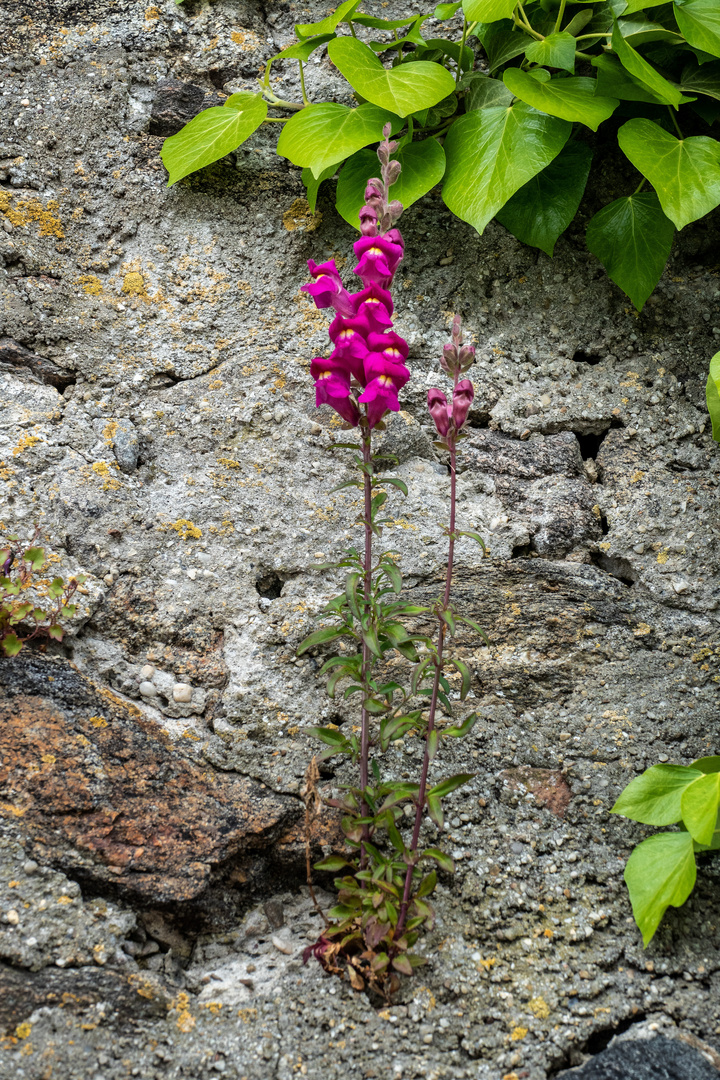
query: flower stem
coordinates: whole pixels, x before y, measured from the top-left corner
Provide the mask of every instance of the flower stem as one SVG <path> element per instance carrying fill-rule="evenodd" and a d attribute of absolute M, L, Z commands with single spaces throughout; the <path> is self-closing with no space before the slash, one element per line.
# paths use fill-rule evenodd
<path fill-rule="evenodd" d="M 430 758 L 430 738 L 435 726 L 440 680 L 443 669 L 443 653 L 447 624 L 438 617 L 439 625 L 438 645 L 435 660 L 435 671 L 425 743 L 425 748 L 419 789 L 417 797 L 415 818 L 401 906 L 396 931 L 396 938 L 401 937 L 406 922 L 420 833 L 424 813 Z M 456 509 L 456 447 L 453 441 L 450 446 L 450 506 L 449 537 L 445 588 L 442 605 L 444 610 L 448 607 L 450 596 L 454 557 Z"/>
<path fill-rule="evenodd" d="M 365 537 L 363 582 L 364 602 L 364 616 L 368 618 L 371 608 L 372 573 L 372 511 L 371 466 L 371 430 L 368 426 L 363 429 L 362 441 L 364 492 L 364 525 Z M 361 812 L 363 817 L 367 817 L 368 807 L 365 798 L 365 792 L 368 786 L 369 776 L 370 715 L 363 702 L 361 721 L 360 786 L 362 791 L 361 802 Z M 362 655 L 361 684 L 365 687 L 372 661 L 368 645 L 363 639 Z M 360 848 L 361 856 L 361 869 L 365 869 L 367 860 L 365 842 L 369 837 L 368 825 L 364 825 Z"/>

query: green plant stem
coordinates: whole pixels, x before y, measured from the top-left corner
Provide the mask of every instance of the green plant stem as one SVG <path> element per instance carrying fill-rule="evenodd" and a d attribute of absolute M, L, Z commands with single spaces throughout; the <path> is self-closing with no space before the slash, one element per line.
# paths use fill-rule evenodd
<path fill-rule="evenodd" d="M 514 16 L 517 25 L 523 29 L 531 36 L 535 39 L 540 41 L 544 40 L 544 36 L 533 29 L 525 13 L 521 3 L 518 3 Z"/>
<path fill-rule="evenodd" d="M 683 140 L 684 136 L 676 118 L 675 113 L 671 106 L 667 106 L 671 119 L 680 139 Z"/>
<path fill-rule="evenodd" d="M 575 38 L 576 42 L 584 41 L 589 40 L 595 40 L 603 38 L 611 38 L 613 34 L 607 33 L 596 33 L 594 34 L 581 35 Z"/>
<path fill-rule="evenodd" d="M 554 30 L 556 34 L 560 29 L 566 6 L 566 0 L 560 0 L 560 4 Z"/>
<path fill-rule="evenodd" d="M 263 123 L 271 123 L 275 122 L 282 123 L 287 123 L 290 118 L 280 118 L 266 117 Z"/>
<path fill-rule="evenodd" d="M 302 60 L 298 60 L 299 66 L 299 71 L 301 87 L 302 96 L 304 105 L 308 105 L 309 101 L 306 90 L 305 80 L 304 73 L 304 69 Z"/>
<path fill-rule="evenodd" d="M 262 95 L 268 102 L 271 106 L 298 111 L 305 108 L 306 103 L 290 102 L 277 97 L 268 85 L 260 81 Z"/>
<path fill-rule="evenodd" d="M 468 22 L 466 18 L 464 18 L 462 38 L 461 39 L 459 57 L 457 68 L 455 84 L 456 88 L 458 87 L 462 73 L 462 66 L 463 56 L 468 29 Z"/>
<path fill-rule="evenodd" d="M 351 35 L 353 38 L 357 38 L 357 35 L 353 24 L 351 20 L 348 23 L 350 30 Z"/>
<path fill-rule="evenodd" d="M 372 494 L 370 470 L 371 466 L 371 431 L 369 427 L 364 427 L 362 441 L 364 492 L 364 527 L 365 537 L 363 573 L 364 617 L 369 616 L 371 608 L 372 580 Z M 361 719 L 360 784 L 362 794 L 361 799 L 361 815 L 366 818 L 368 811 L 365 795 L 369 780 L 370 715 L 363 699 Z M 361 683 L 365 687 L 372 661 L 368 645 L 363 639 L 362 654 Z M 366 869 L 367 857 L 365 843 L 370 836 L 368 826 L 364 824 L 360 848 L 360 861 L 361 869 Z"/>
<path fill-rule="evenodd" d="M 645 178 L 643 177 L 637 187 L 632 194 L 636 195 L 640 193 L 646 182 Z"/>
<path fill-rule="evenodd" d="M 415 819 L 400 911 L 396 931 L 396 938 L 401 937 L 405 924 L 409 905 L 413 874 L 417 862 L 416 857 L 425 805 L 430 758 L 430 736 L 434 730 L 440 682 L 443 668 L 443 654 L 447 624 L 438 617 L 439 629 L 437 653 L 435 659 L 435 670 L 425 742 L 425 748 L 419 790 L 417 795 Z M 453 442 L 450 447 L 450 506 L 449 537 L 445 589 L 442 604 L 444 611 L 448 607 L 451 588 L 454 556 L 456 508 L 456 447 Z"/>

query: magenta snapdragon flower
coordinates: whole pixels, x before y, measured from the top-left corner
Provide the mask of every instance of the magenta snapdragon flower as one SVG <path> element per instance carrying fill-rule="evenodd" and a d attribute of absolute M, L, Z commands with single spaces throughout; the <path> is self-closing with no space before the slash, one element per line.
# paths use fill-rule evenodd
<path fill-rule="evenodd" d="M 336 314 L 328 329 L 334 348 L 329 359 L 315 358 L 311 364 L 311 374 L 315 380 L 317 405 L 328 404 L 351 426 L 365 423 L 372 430 L 389 411 L 400 411 L 398 393 L 411 377 L 404 362 L 408 354 L 407 342 L 393 330 L 393 300 L 389 290 L 404 253 L 404 241 L 394 223 L 402 212 L 402 204 L 388 199 L 388 189 L 400 173 L 399 163 L 390 161 L 390 156 L 397 148 L 397 143 L 390 142 L 388 125 L 378 152 L 383 179 L 370 179 L 366 189 L 366 203 L 360 211 L 361 237 L 353 246 L 359 260 L 354 271 L 364 287 L 354 294 L 345 290 L 333 259 L 319 265 L 311 259 L 308 264 L 313 280 L 302 287 L 320 309 L 333 308 Z"/>

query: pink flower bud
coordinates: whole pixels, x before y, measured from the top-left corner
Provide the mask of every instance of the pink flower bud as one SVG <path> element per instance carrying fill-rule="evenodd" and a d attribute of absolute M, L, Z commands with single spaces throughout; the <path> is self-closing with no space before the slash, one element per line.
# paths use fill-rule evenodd
<path fill-rule="evenodd" d="M 460 430 L 467 420 L 468 413 L 474 397 L 474 388 L 472 382 L 468 379 L 463 379 L 454 387 L 453 397 L 452 416 L 456 430 Z"/>
<path fill-rule="evenodd" d="M 475 358 L 475 347 L 471 345 L 465 345 L 460 348 L 459 355 L 459 359 L 460 369 L 463 371 L 467 370 L 474 362 Z"/>
<path fill-rule="evenodd" d="M 453 318 L 452 335 L 453 343 L 458 346 L 462 343 L 461 320 L 461 316 L 457 314 Z"/>
<path fill-rule="evenodd" d="M 389 186 L 396 182 L 401 172 L 401 164 L 397 161 L 390 161 L 384 169 L 384 173 L 387 186 Z"/>
<path fill-rule="evenodd" d="M 447 436 L 450 427 L 451 411 L 444 393 L 437 388 L 433 388 L 428 391 L 428 409 L 438 432 L 442 437 Z"/>

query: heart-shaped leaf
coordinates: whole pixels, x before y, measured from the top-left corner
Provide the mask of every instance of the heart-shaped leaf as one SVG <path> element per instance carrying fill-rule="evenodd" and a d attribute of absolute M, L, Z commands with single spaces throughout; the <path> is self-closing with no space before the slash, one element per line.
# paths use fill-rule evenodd
<path fill-rule="evenodd" d="M 630 298 L 639 312 L 659 281 L 669 256 L 675 231 L 672 222 L 665 216 L 654 191 L 618 199 L 601 210 L 589 223 L 586 236 L 588 249 L 603 263 L 609 276 Z M 657 825 L 668 822 L 652 822 Z"/>
<path fill-rule="evenodd" d="M 406 209 L 428 192 L 442 179 L 445 171 L 445 153 L 437 141 L 431 138 L 420 142 L 408 144 L 397 153 L 396 158 L 401 164 L 402 170 L 398 179 L 392 188 L 392 196 L 400 201 Z M 359 211 L 364 202 L 364 192 L 369 179 L 379 174 L 378 156 L 369 150 L 361 150 L 348 160 L 341 171 L 337 186 L 336 207 L 341 216 L 356 229 L 360 228 Z"/>
<path fill-rule="evenodd" d="M 333 176 L 338 167 L 338 164 L 332 164 L 321 172 L 317 178 L 309 168 L 303 168 L 301 176 L 302 180 L 306 187 L 308 204 L 313 215 L 315 212 L 319 187 L 323 181 Z"/>
<path fill-rule="evenodd" d="M 331 42 L 327 49 L 332 61 L 359 94 L 373 104 L 403 117 L 418 110 L 432 106 L 454 91 L 454 78 L 447 69 L 438 64 L 423 61 L 390 69 L 386 69 L 368 46 L 351 37 L 341 37 Z"/>
<path fill-rule="evenodd" d="M 591 62 L 597 69 L 597 94 L 617 98 L 621 100 L 638 101 L 655 104 L 663 104 L 662 99 L 655 94 L 646 84 L 632 77 L 615 57 L 605 54 L 594 58 Z"/>
<path fill-rule="evenodd" d="M 683 72 L 681 79 L 681 88 L 689 94 L 702 94 L 720 101 L 720 62 L 713 62 L 697 67 L 688 66 Z"/>
<path fill-rule="evenodd" d="M 259 94 L 241 92 L 230 96 L 222 106 L 212 107 L 201 112 L 176 134 L 166 139 L 160 152 L 163 163 L 169 174 L 168 187 L 184 177 L 224 157 L 244 142 L 262 123 L 266 118 L 268 106 Z"/>
<path fill-rule="evenodd" d="M 283 128 L 277 147 L 278 154 L 287 158 L 296 165 L 310 168 L 317 178 L 331 165 L 337 164 L 364 146 L 382 140 L 382 131 L 385 124 L 391 122 L 394 126 L 399 124 L 398 117 L 371 104 L 364 104 L 355 109 L 332 103 L 308 106 L 294 115 Z"/>
<path fill-rule="evenodd" d="M 511 92 L 527 104 L 540 111 L 573 122 L 580 122 L 595 131 L 602 122 L 610 117 L 619 104 L 618 99 L 602 97 L 595 95 L 596 80 L 586 77 L 563 77 L 541 80 L 518 68 L 508 68 L 503 75 L 503 81 Z"/>
<path fill-rule="evenodd" d="M 540 113 L 520 101 L 508 108 L 494 107 L 474 111 L 458 119 L 449 130 L 445 145 L 447 161 L 446 180 L 443 189 L 443 199 L 450 210 L 481 233 L 489 221 L 515 192 L 550 163 L 566 143 L 572 126 L 563 120 Z"/>
<path fill-rule="evenodd" d="M 635 50 L 624 38 L 616 21 L 612 33 L 612 47 L 618 58 L 628 73 L 638 79 L 650 89 L 661 102 L 676 107 L 681 103 L 682 95 L 681 91 L 670 83 Z"/>
<path fill-rule="evenodd" d="M 678 229 L 703 216 L 720 204 L 720 144 L 714 139 L 703 135 L 679 140 L 650 120 L 637 118 L 629 121 L 618 131 L 618 141 L 623 151 L 632 163 L 654 187 L 664 211 Z"/>
<path fill-rule="evenodd" d="M 574 74 L 576 44 L 575 39 L 571 34 L 566 31 L 550 34 L 541 41 L 534 41 L 529 44 L 525 51 L 528 60 L 539 65 L 566 70 Z"/>
<path fill-rule="evenodd" d="M 513 23 L 508 20 L 502 20 L 488 25 L 476 31 L 488 58 L 489 70 L 491 74 L 500 67 L 511 59 L 525 52 L 527 45 L 527 36 L 514 29 Z"/>
<path fill-rule="evenodd" d="M 707 407 L 711 419 L 713 440 L 720 443 L 720 351 L 711 359 L 706 390 Z"/>
<path fill-rule="evenodd" d="M 684 45 L 684 38 L 674 30 L 670 30 L 661 24 L 652 21 L 642 14 L 638 14 L 633 18 L 624 18 L 618 19 L 618 27 L 625 41 L 635 49 L 651 43 L 660 41 L 669 42 L 675 45 Z"/>
<path fill-rule="evenodd" d="M 552 257 L 555 242 L 575 216 L 585 189 L 592 159 L 592 151 L 583 143 L 571 141 L 567 143 L 560 153 L 549 165 L 515 193 L 495 217 L 498 221 L 523 243 L 540 248 Z"/>
<path fill-rule="evenodd" d="M 676 0 L 673 6 L 676 19 L 680 30 L 688 42 L 695 47 L 720 58 L 720 6 L 716 0 Z"/>
<path fill-rule="evenodd" d="M 462 4 L 464 13 L 468 21 L 475 21 L 489 23 L 502 19 L 511 19 L 518 0 L 463 0 Z"/>
<path fill-rule="evenodd" d="M 502 81 L 479 72 L 471 72 L 462 79 L 461 88 L 467 91 L 464 101 L 466 111 L 496 106 L 508 107 L 512 102 L 513 96 Z"/>
<path fill-rule="evenodd" d="M 696 881 L 696 869 L 692 836 L 686 832 L 656 834 L 636 847 L 627 863 L 624 875 L 629 892 L 635 920 L 642 933 L 644 945 L 647 946 L 654 935 L 668 906 L 681 906 L 691 893 Z"/>
<path fill-rule="evenodd" d="M 699 769 L 684 766 L 670 765 L 654 765 L 630 782 L 620 795 L 612 808 L 610 813 L 619 814 L 638 822 L 658 826 L 666 826 L 680 821 L 682 817 L 681 798 L 685 789 L 702 775 Z"/>

